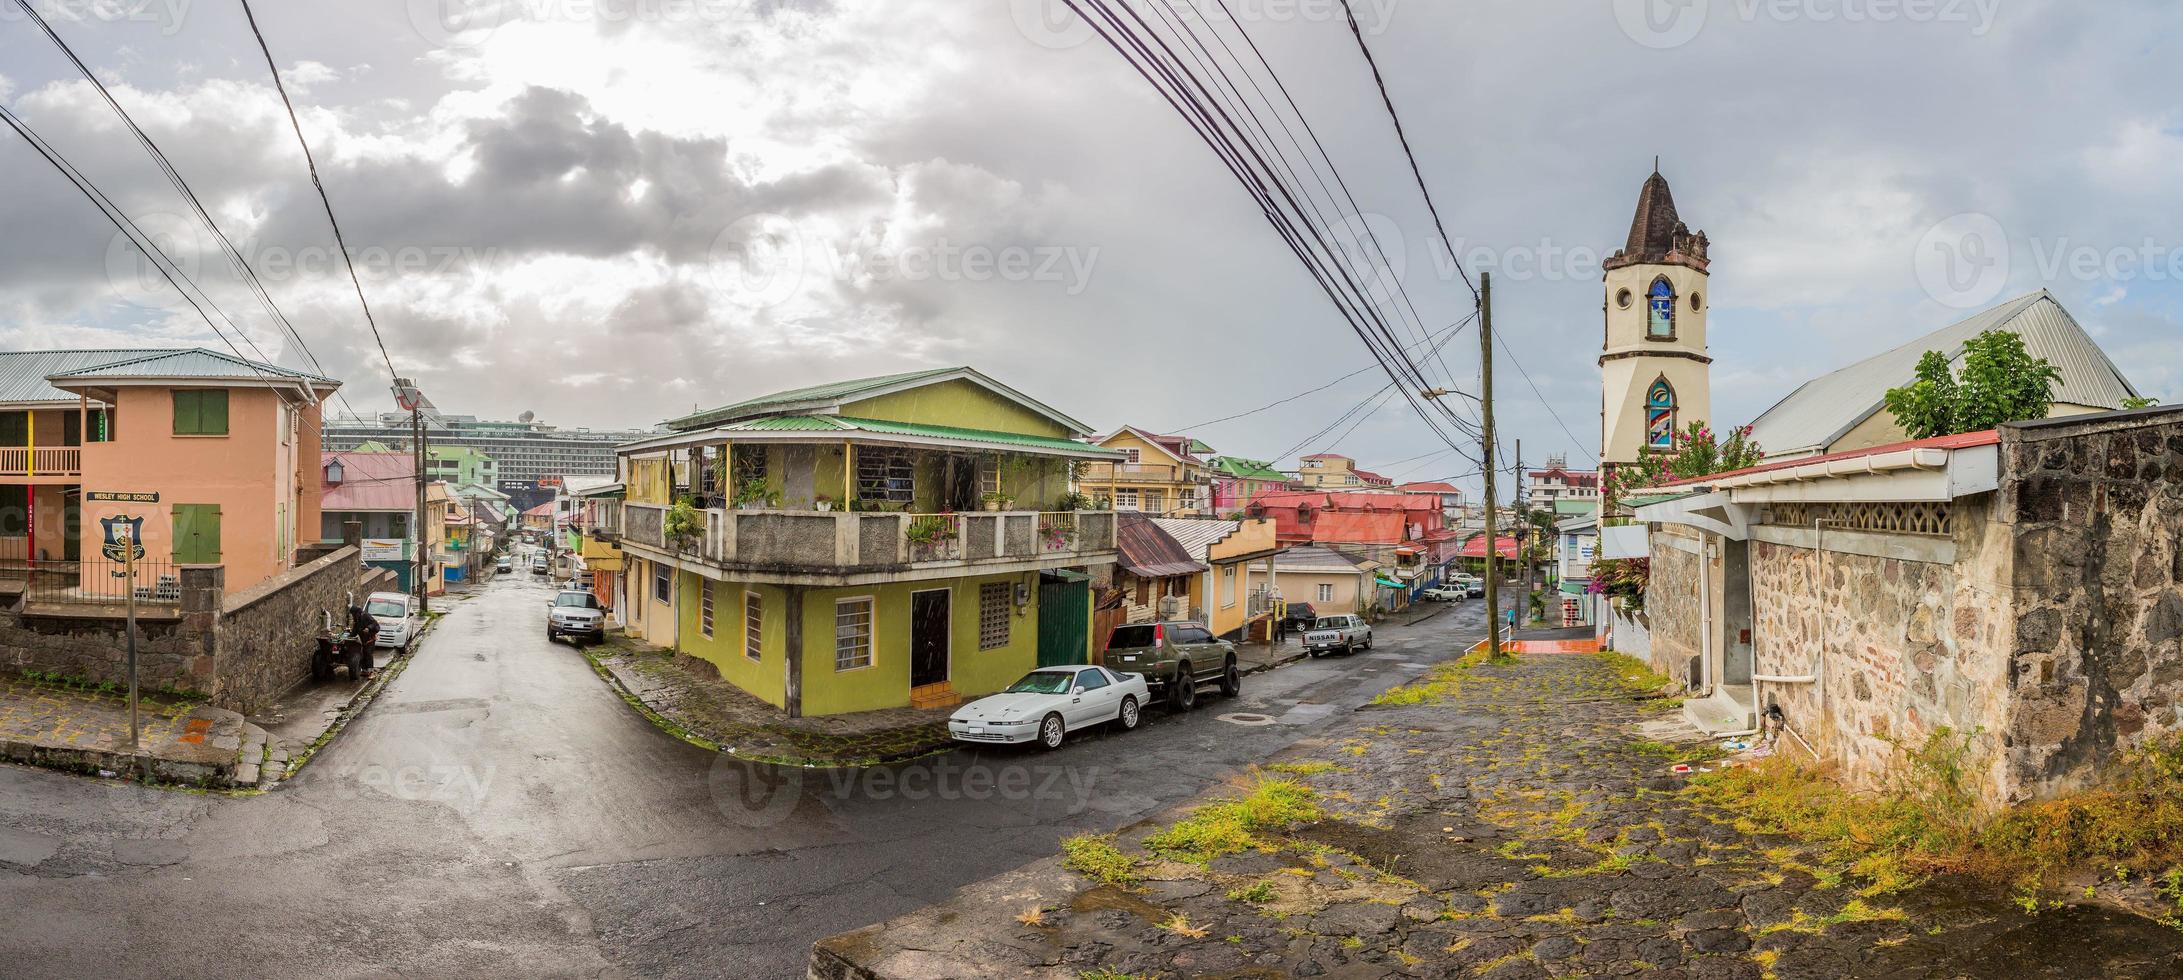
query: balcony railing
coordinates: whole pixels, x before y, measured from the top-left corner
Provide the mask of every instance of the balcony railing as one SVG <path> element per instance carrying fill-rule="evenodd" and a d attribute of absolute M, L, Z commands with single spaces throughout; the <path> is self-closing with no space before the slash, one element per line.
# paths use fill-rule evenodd
<path fill-rule="evenodd" d="M 12 447 L 0 449 L 0 476 L 78 476 L 81 472 L 81 448 L 36 448 Z"/>
<path fill-rule="evenodd" d="M 1091 556 L 1114 551 L 1116 520 L 1112 512 L 970 512 L 949 514 L 705 509 L 702 531 L 681 540 L 668 540 L 664 527 L 665 506 L 630 503 L 623 505 L 622 543 L 687 554 L 722 565 L 837 573 L 905 567 L 993 564 L 1058 557 Z"/>
<path fill-rule="evenodd" d="M 1178 482 L 1211 483 L 1210 475 L 1186 474 L 1176 466 L 1168 464 L 1140 464 L 1118 463 L 1114 464 L 1088 464 L 1081 471 L 1080 480 L 1087 483 L 1173 483 Z"/>

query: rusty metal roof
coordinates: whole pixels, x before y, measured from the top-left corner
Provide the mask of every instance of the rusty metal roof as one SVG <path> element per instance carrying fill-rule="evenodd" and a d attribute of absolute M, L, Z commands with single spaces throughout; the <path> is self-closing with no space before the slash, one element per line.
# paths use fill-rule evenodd
<path fill-rule="evenodd" d="M 1118 512 L 1117 517 L 1118 563 L 1123 570 L 1142 578 L 1156 578 L 1194 574 L 1206 571 L 1208 566 L 1193 559 L 1184 546 L 1151 519 L 1135 512 Z"/>

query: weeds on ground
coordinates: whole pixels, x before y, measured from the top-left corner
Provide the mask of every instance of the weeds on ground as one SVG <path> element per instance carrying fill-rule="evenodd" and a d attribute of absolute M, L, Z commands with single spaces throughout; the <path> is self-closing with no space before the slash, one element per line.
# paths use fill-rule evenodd
<path fill-rule="evenodd" d="M 1217 857 L 1270 846 L 1258 835 L 1285 830 L 1296 824 L 1318 819 L 1321 813 L 1314 791 L 1295 780 L 1260 776 L 1243 798 L 1216 802 L 1200 807 L 1174 826 L 1144 839 L 1144 847 L 1153 853 L 1184 862 L 1203 864 Z"/>
<path fill-rule="evenodd" d="M 1266 770 L 1294 776 L 1306 777 L 1335 772 L 1350 772 L 1350 768 L 1336 763 L 1324 761 L 1311 761 L 1296 763 L 1277 763 L 1264 766 Z"/>
<path fill-rule="evenodd" d="M 1939 729 L 1917 746 L 1900 745 L 1896 772 L 1885 794 L 1862 794 L 1843 789 L 1826 770 L 1778 756 L 1753 765 L 1703 775 L 1692 780 L 1692 793 L 1738 813 L 1737 826 L 1748 832 L 1791 834 L 1821 845 L 1821 862 L 1870 883 L 1860 894 L 1874 897 L 1911 886 L 1925 873 L 1938 870 L 1964 871 L 2016 886 L 2020 904 L 2034 910 L 2069 874 L 2086 871 L 2125 881 L 2133 872 L 2160 876 L 2162 897 L 2177 904 L 2177 922 L 2183 922 L 2183 736 L 2173 736 L 2124 755 L 2102 786 L 2055 799 L 2020 805 L 1992 815 L 1982 808 L 1964 765 L 1975 734 Z"/>
<path fill-rule="evenodd" d="M 1412 683 L 1389 689 L 1377 695 L 1369 704 L 1379 706 L 1408 706 L 1443 703 L 1454 698 L 1474 678 L 1473 668 L 1489 662 L 1485 647 L 1481 646 L 1456 661 L 1436 666 L 1424 677 Z M 1513 657 L 1503 659 L 1502 663 L 1514 663 Z"/>
<path fill-rule="evenodd" d="M 1249 887 L 1227 891 L 1226 897 L 1230 900 L 1243 902 L 1254 905 L 1265 904 L 1274 900 L 1277 896 L 1270 882 L 1260 880 Z"/>
<path fill-rule="evenodd" d="M 1063 840 L 1061 844 L 1064 854 L 1063 867 L 1103 883 L 1125 888 L 1133 886 L 1139 881 L 1135 866 L 1136 862 L 1114 845 L 1112 836 L 1081 834 Z"/>
<path fill-rule="evenodd" d="M 1609 651 L 1594 654 L 1615 673 L 1619 682 L 1634 692 L 1649 693 L 1657 692 L 1673 683 L 1672 678 L 1658 672 L 1648 664 L 1628 655 Z"/>

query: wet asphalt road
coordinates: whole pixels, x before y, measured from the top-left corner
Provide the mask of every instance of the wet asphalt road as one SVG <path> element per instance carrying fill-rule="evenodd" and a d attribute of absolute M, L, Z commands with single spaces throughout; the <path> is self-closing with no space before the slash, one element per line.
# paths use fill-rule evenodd
<path fill-rule="evenodd" d="M 1304 737 L 1480 636 L 1482 604 L 1472 601 L 1409 630 L 1383 630 L 1373 653 L 1309 662 L 1246 678 L 1240 699 L 1208 695 L 1185 717 L 1152 710 L 1137 733 L 1081 733 L 1053 754 L 981 747 L 866 771 L 783 770 L 741 763 L 668 737 L 618 700 L 574 650 L 543 638 L 544 585 L 519 572 L 444 607 L 449 612 L 403 674 L 296 778 L 262 797 L 230 798 L 148 789 L 17 767 L 0 767 L 0 975 L 19 977 L 128 976 L 529 976 L 798 977 L 814 940 L 912 910 L 972 882 L 1054 853 L 1057 839 L 1080 831 L 1109 831 L 1179 803 Z M 1271 718 L 1241 725 L 1218 717 L 1241 712 Z"/>

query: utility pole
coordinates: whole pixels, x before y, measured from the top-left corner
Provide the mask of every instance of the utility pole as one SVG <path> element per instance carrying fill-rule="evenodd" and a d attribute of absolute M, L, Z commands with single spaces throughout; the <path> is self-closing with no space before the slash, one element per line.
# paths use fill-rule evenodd
<path fill-rule="evenodd" d="M 1519 619 L 1523 619 L 1528 610 L 1530 597 L 1535 588 L 1535 568 L 1532 548 L 1534 527 L 1529 514 L 1528 476 L 1524 466 L 1521 438 L 1514 440 L 1515 465 L 1512 478 L 1515 482 L 1514 499 L 1515 525 L 1518 557 L 1524 585 L 1518 600 Z"/>
<path fill-rule="evenodd" d="M 1481 271 L 1479 336 L 1481 340 L 1481 389 L 1484 495 L 1484 572 L 1485 598 L 1489 616 L 1487 641 L 1489 658 L 1497 661 L 1503 656 L 1498 628 L 1499 612 L 1499 577 L 1497 562 L 1495 430 L 1492 365 L 1493 361 L 1490 272 Z"/>
<path fill-rule="evenodd" d="M 425 577 L 431 559 L 428 552 L 427 515 L 427 476 L 424 425 L 421 412 L 423 401 L 421 392 L 410 379 L 395 378 L 394 391 L 398 407 L 407 408 L 412 416 L 412 452 L 415 471 L 415 509 L 411 538 L 415 554 L 413 558 L 412 593 L 417 602 L 420 613 L 427 611 L 429 600 L 425 586 Z"/>

